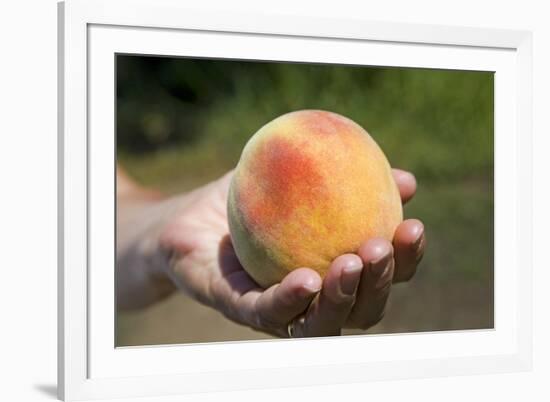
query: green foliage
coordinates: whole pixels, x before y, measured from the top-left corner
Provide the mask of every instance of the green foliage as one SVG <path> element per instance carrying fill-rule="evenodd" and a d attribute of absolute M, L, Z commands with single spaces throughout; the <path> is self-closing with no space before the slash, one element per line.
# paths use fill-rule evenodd
<path fill-rule="evenodd" d="M 195 154 L 216 155 L 221 168 L 225 169 L 235 164 L 246 141 L 264 124 L 281 114 L 298 109 L 325 109 L 345 115 L 365 127 L 382 147 L 393 165 L 414 171 L 420 177 L 432 180 L 457 179 L 491 171 L 493 163 L 493 73 L 460 71 L 277 63 L 243 62 L 118 56 L 118 148 L 121 154 L 163 152 L 180 154 L 182 168 L 186 168 L 192 158 L 195 169 L 212 168 L 211 157 L 204 157 L 204 167 Z"/>

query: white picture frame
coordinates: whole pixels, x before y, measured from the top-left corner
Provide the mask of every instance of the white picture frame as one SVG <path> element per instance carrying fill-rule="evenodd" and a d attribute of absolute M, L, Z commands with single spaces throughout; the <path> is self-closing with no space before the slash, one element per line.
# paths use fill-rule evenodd
<path fill-rule="evenodd" d="M 69 0 L 59 4 L 59 247 L 59 354 L 58 393 L 63 400 L 156 396 L 182 393 L 355 382 L 374 380 L 530 370 L 532 360 L 531 321 L 532 218 L 531 125 L 531 33 L 523 31 L 420 25 L 360 20 L 328 20 L 293 16 L 211 13 L 171 0 Z M 112 67 L 115 53 L 157 54 L 178 56 L 225 57 L 271 60 L 316 61 L 393 66 L 469 69 L 495 71 L 495 329 L 451 332 L 326 338 L 127 348 L 114 348 L 114 226 L 114 76 Z M 517 257 L 521 253 L 521 267 Z"/>

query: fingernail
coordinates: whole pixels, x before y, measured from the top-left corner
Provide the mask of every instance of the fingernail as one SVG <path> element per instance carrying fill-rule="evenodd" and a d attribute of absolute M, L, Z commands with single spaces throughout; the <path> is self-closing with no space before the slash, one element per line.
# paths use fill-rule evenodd
<path fill-rule="evenodd" d="M 425 241 L 425 236 L 421 235 L 415 246 L 416 254 L 415 261 L 417 264 L 422 260 L 424 253 L 425 244 L 426 240 Z"/>
<path fill-rule="evenodd" d="M 393 258 L 393 256 L 390 252 L 382 257 L 378 260 L 370 263 L 370 272 L 379 277 L 383 275 L 389 267 L 391 259 Z"/>
<path fill-rule="evenodd" d="M 351 265 L 342 269 L 341 277 L 340 280 L 340 284 L 342 292 L 347 295 L 353 295 L 358 287 L 359 281 L 361 274 L 362 269 L 362 265 Z"/>
<path fill-rule="evenodd" d="M 316 284 L 312 284 L 306 283 L 308 284 L 303 284 L 300 289 L 300 295 L 303 297 L 308 297 L 319 292 L 321 290 L 320 286 L 314 285 Z"/>
<path fill-rule="evenodd" d="M 413 246 L 416 250 L 417 249 L 419 248 L 424 237 L 424 229 L 422 225 L 422 228 L 418 230 L 418 236 L 414 242 L 413 241 Z"/>

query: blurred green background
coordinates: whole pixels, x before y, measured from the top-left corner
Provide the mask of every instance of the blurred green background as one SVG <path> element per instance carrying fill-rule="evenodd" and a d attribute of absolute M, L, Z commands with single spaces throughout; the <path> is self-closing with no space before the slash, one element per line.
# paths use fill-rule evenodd
<path fill-rule="evenodd" d="M 187 191 L 216 178 L 235 166 L 245 143 L 261 126 L 283 113 L 301 109 L 324 109 L 345 115 L 367 129 L 385 152 L 392 166 L 412 171 L 418 180 L 418 194 L 405 208 L 405 217 L 417 217 L 425 223 L 428 242 L 425 256 L 413 281 L 393 287 L 385 319 L 366 333 L 384 333 L 493 328 L 493 73 L 463 71 L 285 63 L 274 63 L 117 55 L 117 161 L 139 182 L 170 194 Z M 229 322 L 216 312 L 178 294 L 145 310 L 117 313 L 116 334 L 117 346 L 260 339 L 269 337 Z"/>

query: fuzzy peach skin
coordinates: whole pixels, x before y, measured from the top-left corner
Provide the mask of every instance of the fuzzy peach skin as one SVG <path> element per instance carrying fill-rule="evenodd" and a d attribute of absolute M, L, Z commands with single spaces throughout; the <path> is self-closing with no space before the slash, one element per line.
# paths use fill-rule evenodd
<path fill-rule="evenodd" d="M 228 216 L 231 238 L 238 258 L 246 272 L 261 286 L 266 288 L 281 281 L 291 270 L 301 267 L 312 268 L 324 276 L 334 258 L 345 253 L 356 253 L 360 245 L 371 238 L 381 237 L 391 241 L 398 225 L 402 220 L 402 207 L 398 188 L 393 178 L 389 163 L 379 146 L 364 129 L 350 119 L 331 112 L 316 110 L 302 110 L 282 115 L 262 127 L 248 142 L 243 151 L 230 186 L 228 201 Z"/>

